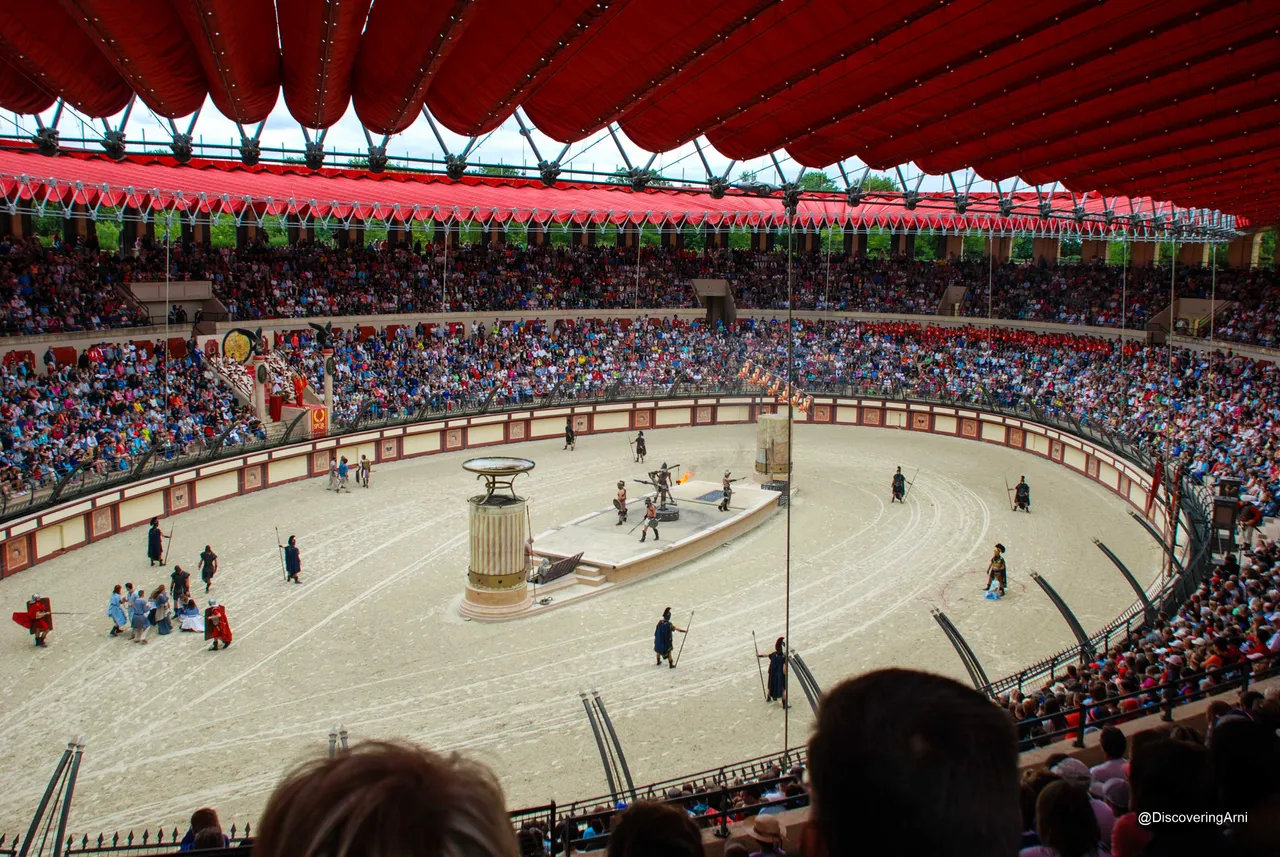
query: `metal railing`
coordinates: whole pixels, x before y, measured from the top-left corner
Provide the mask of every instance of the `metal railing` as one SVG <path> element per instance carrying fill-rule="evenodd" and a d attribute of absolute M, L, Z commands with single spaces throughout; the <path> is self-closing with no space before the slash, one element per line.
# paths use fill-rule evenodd
<path fill-rule="evenodd" d="M 150 855 L 177 852 L 184 837 L 176 826 L 168 832 L 160 826 L 154 834 L 148 829 L 144 829 L 140 835 L 129 829 L 123 836 L 117 831 L 111 834 L 99 833 L 95 839 L 84 833 L 78 840 L 75 835 L 69 835 L 60 845 L 59 853 L 65 857 L 78 857 L 82 855 L 112 855 L 116 857 L 131 857 L 135 855 Z M 246 823 L 242 831 L 233 823 L 225 833 L 231 848 L 252 842 L 251 824 Z M 16 857 L 22 846 L 21 837 L 16 836 L 11 840 L 0 834 L 0 857 Z"/>

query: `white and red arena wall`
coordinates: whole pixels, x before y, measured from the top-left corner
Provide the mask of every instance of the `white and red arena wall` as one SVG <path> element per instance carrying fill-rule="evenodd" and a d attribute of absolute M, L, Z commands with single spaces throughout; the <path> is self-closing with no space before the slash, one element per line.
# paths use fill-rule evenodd
<path fill-rule="evenodd" d="M 128 485 L 114 487 L 0 524 L 0 570 L 5 578 L 65 552 L 146 524 L 153 516 L 172 516 L 215 502 L 235 502 L 236 498 L 298 480 L 327 475 L 330 456 L 343 455 L 354 461 L 362 454 L 378 463 L 562 436 L 565 418 L 570 417 L 579 436 L 685 426 L 702 427 L 755 422 L 760 413 L 777 412 L 779 406 L 769 397 L 729 395 L 661 400 L 646 400 L 530 409 L 493 414 L 446 418 L 303 442 L 200 464 Z M 1151 487 L 1150 474 L 1084 439 L 1032 421 L 955 406 L 861 398 L 817 396 L 809 413 L 793 412 L 797 423 L 855 426 L 932 434 L 1003 446 L 1054 461 L 1124 498 L 1138 511 L 1144 510 Z M 1150 520 L 1162 532 L 1167 526 L 1162 488 Z"/>

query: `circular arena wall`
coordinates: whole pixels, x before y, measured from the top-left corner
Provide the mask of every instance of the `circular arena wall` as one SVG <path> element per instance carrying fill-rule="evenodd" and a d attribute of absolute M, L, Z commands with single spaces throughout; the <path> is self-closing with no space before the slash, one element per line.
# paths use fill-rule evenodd
<path fill-rule="evenodd" d="M 717 395 L 574 405 L 445 418 L 308 441 L 209 462 L 89 495 L 5 523 L 0 530 L 0 577 L 7 578 L 53 557 L 145 524 L 153 517 L 176 515 L 212 503 L 226 501 L 302 479 L 327 475 L 329 461 L 335 454 L 357 462 L 362 454 L 376 464 L 441 453 L 476 449 L 562 436 L 565 418 L 571 418 L 579 436 L 685 426 L 704 427 L 755 422 L 761 413 L 779 413 L 779 405 L 769 396 Z M 808 413 L 793 412 L 796 423 L 859 426 L 959 438 L 1019 450 L 1054 462 L 1108 489 L 1142 513 L 1147 507 L 1153 478 L 1140 467 L 1087 439 L 1030 420 L 953 405 L 856 397 L 816 396 Z M 1165 490 L 1160 486 L 1148 520 L 1160 532 L 1168 531 Z"/>

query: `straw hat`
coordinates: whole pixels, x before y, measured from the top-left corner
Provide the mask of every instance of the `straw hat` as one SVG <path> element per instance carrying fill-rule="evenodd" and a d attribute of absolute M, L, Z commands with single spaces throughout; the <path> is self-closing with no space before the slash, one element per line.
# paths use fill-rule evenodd
<path fill-rule="evenodd" d="M 752 820 L 749 835 L 757 841 L 768 844 L 781 843 L 785 837 L 785 827 L 772 815 L 756 815 Z"/>

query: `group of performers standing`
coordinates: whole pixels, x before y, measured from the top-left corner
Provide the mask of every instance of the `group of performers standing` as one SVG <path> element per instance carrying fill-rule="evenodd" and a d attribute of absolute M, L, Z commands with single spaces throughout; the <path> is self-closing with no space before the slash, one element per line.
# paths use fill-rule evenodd
<path fill-rule="evenodd" d="M 655 541 L 659 540 L 659 511 L 672 502 L 673 471 L 679 468 L 678 464 L 673 468 L 664 461 L 660 467 L 648 473 L 649 480 L 636 480 L 655 489 L 655 494 L 644 498 L 645 507 L 642 522 L 636 526 L 643 526 L 640 542 L 646 542 L 649 530 L 653 531 Z M 616 527 L 628 522 L 628 495 L 625 480 L 619 480 L 613 503 L 617 516 Z M 724 512 L 729 512 L 733 493 L 732 485 L 741 478 L 731 478 L 731 471 L 725 470 L 722 479 L 722 498 L 717 508 Z M 642 430 L 635 440 L 630 442 L 634 449 L 634 461 L 642 462 L 648 453 Z M 571 432 L 571 428 L 567 423 L 565 432 Z"/>
<path fill-rule="evenodd" d="M 144 588 L 135 588 L 131 582 L 115 586 L 109 598 L 105 613 L 111 621 L 109 637 L 122 636 L 128 631 L 133 642 L 146 644 L 150 628 L 155 627 L 160 635 L 170 634 L 176 622 L 181 631 L 203 633 L 206 640 L 212 641 L 211 651 L 229 647 L 233 636 L 225 608 L 214 599 L 209 600 L 207 608 L 201 612 L 192 592 L 191 574 L 175 562 L 168 585 L 161 583 L 148 595 Z M 49 598 L 34 594 L 24 610 L 13 613 L 13 620 L 30 632 L 37 647 L 47 647 L 46 639 L 53 627 L 53 614 Z M 158 517 L 152 517 L 147 532 L 147 557 L 150 568 L 167 561 L 166 541 L 172 539 L 172 532 L 164 534 Z M 296 536 L 290 535 L 287 544 L 279 544 L 286 581 L 301 584 L 302 562 Z M 219 556 L 207 543 L 196 559 L 205 594 L 209 593 L 219 569 Z M 360 484 L 368 485 L 368 459 L 363 456 L 357 479 Z"/>
<path fill-rule="evenodd" d="M 337 492 L 350 491 L 348 483 L 351 471 L 351 467 L 346 456 L 330 459 L 329 466 L 329 479 L 327 489 Z M 366 455 L 361 454 L 360 461 L 355 468 L 355 474 L 356 484 L 369 488 L 371 464 Z"/>

